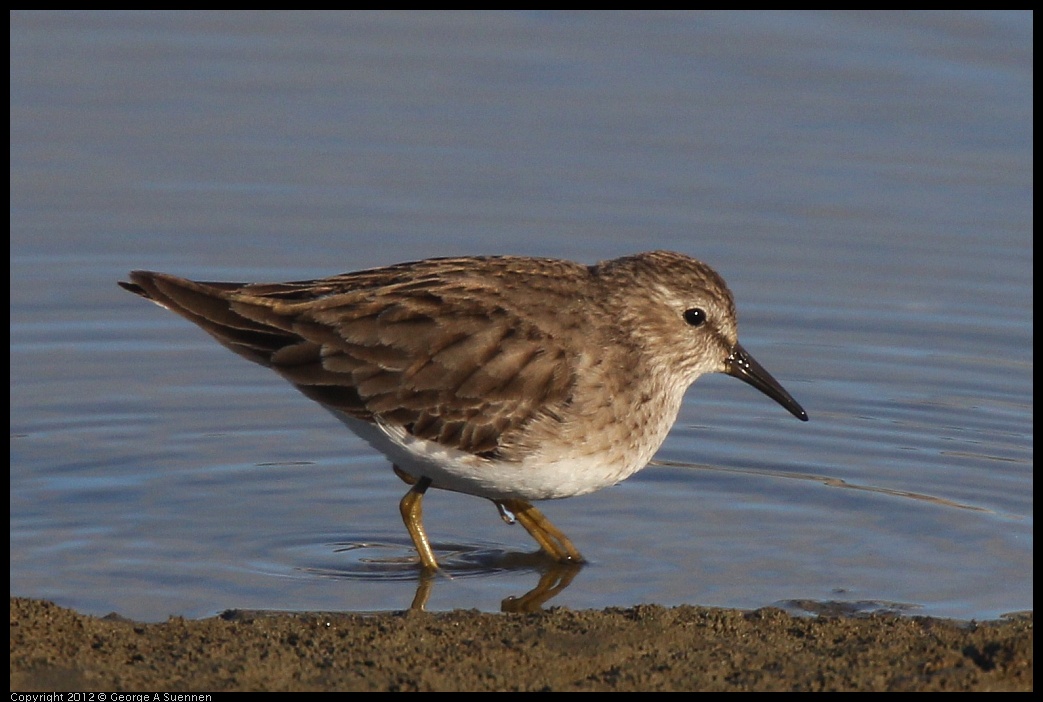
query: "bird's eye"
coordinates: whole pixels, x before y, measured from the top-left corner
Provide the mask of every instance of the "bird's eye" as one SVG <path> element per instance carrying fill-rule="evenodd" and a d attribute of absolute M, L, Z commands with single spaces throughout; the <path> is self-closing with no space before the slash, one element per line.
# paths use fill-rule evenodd
<path fill-rule="evenodd" d="M 685 321 L 690 325 L 694 327 L 701 326 L 706 320 L 706 315 L 705 311 L 699 308 L 688 308 L 683 314 Z"/>

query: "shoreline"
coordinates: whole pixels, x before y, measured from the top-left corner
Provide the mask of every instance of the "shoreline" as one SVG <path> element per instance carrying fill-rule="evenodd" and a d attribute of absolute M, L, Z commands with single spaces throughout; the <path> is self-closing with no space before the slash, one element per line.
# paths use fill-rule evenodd
<path fill-rule="evenodd" d="M 653 604 L 586 612 L 561 608 L 522 614 L 497 614 L 463 610 L 440 612 L 403 611 L 377 614 L 229 612 L 200 621 L 176 617 L 149 625 L 112 615 L 102 618 L 84 615 L 46 601 L 11 596 L 10 669 L 12 691 L 83 691 L 214 692 L 238 690 L 487 691 L 787 690 L 1030 691 L 1033 687 L 1032 613 L 992 622 L 964 622 L 894 615 L 796 617 L 774 608 L 745 611 L 686 606 L 668 608 Z"/>

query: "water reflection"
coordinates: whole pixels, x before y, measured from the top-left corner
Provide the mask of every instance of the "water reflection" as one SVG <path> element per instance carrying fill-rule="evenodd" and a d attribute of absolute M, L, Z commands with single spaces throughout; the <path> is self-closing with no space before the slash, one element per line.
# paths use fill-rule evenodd
<path fill-rule="evenodd" d="M 311 574 L 351 580 L 372 580 L 399 581 L 416 579 L 416 592 L 408 609 L 424 611 L 441 580 L 533 572 L 538 574 L 538 581 L 532 589 L 522 594 L 509 596 L 501 601 L 501 612 L 534 612 L 566 589 L 585 565 L 581 563 L 559 563 L 541 551 L 529 552 L 506 551 L 469 544 L 438 544 L 438 558 L 442 566 L 437 572 L 421 568 L 411 544 L 369 541 L 341 544 L 334 550 L 339 554 L 350 554 L 354 557 L 335 568 L 323 567 L 310 567 L 302 570 Z"/>
<path fill-rule="evenodd" d="M 509 596 L 501 601 L 501 611 L 507 613 L 525 613 L 541 611 L 544 604 L 559 594 L 567 588 L 582 568 L 583 564 L 569 563 L 565 564 L 554 561 L 538 552 L 530 556 L 541 560 L 541 565 L 535 569 L 539 572 L 539 580 L 534 588 L 519 596 Z M 411 610 L 424 611 L 440 574 L 423 568 L 419 574 L 416 593 L 410 606 Z"/>

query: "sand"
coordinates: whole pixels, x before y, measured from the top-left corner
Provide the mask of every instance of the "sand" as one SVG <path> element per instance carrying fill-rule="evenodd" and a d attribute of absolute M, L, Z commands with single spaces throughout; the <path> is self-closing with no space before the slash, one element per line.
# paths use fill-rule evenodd
<path fill-rule="evenodd" d="M 45 601 L 11 597 L 10 665 L 11 691 L 214 692 L 238 690 L 479 691 L 879 690 L 1030 691 L 1033 680 L 1032 614 L 995 622 L 972 623 L 893 615 L 795 617 L 775 608 L 750 611 L 644 605 L 631 608 L 581 611 L 558 608 L 530 613 L 496 614 L 467 611 L 436 613 L 413 611 L 379 614 L 230 612 L 203 621 L 173 618 L 161 623 L 141 624 L 112 615 L 104 618 L 86 616 Z M 12 700 L 28 701 L 36 698 L 13 695 Z"/>

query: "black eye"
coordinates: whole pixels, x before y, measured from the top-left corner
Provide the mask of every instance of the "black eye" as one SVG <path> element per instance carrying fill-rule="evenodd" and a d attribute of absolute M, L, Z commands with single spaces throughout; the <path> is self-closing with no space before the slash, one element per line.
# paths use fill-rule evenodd
<path fill-rule="evenodd" d="M 696 327 L 701 326 L 706 320 L 706 313 L 701 308 L 688 308 L 683 314 L 685 321 L 690 325 Z"/>

